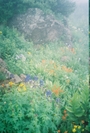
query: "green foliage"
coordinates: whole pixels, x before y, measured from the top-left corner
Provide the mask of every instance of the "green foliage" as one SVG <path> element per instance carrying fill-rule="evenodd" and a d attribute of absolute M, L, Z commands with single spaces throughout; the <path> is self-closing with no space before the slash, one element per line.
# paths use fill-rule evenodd
<path fill-rule="evenodd" d="M 75 7 L 75 3 L 70 1 L 71 0 L 62 0 L 64 1 L 60 0 L 38 0 L 40 1 L 32 0 L 34 1 L 29 0 L 25 1 L 27 0 L 22 0 L 26 3 L 30 3 L 31 7 L 36 7 L 42 9 L 42 10 L 48 12 L 46 11 L 51 11 L 55 14 L 61 14 L 65 16 L 68 16 L 74 11 Z"/>
<path fill-rule="evenodd" d="M 3 58 L 7 65 L 7 69 L 13 74 L 19 74 L 17 75 L 23 74 L 27 76 L 28 75 L 33 78 L 28 82 L 17 84 L 11 82 L 4 84 L 6 82 L 0 83 L 0 132 L 13 133 L 54 133 L 60 132 L 63 133 L 69 132 L 70 133 L 76 131 L 76 133 L 80 133 L 84 130 L 84 133 L 88 133 L 90 130 L 90 122 L 89 124 L 90 114 L 89 96 L 88 81 L 88 49 L 87 38 L 85 34 L 77 30 L 72 32 L 75 41 L 73 41 L 73 47 L 68 47 L 61 41 L 43 45 L 35 45 L 31 42 L 26 42 L 22 36 L 14 29 L 10 29 L 7 27 L 0 27 L 0 58 Z M 43 79 L 44 85 L 40 86 L 39 79 Z M 38 77 L 38 81 L 36 82 L 33 77 Z M 1 72 L 1 80 L 5 78 L 3 76 Z M 20 57 L 21 54 L 26 58 L 24 59 Z M 46 95 L 46 91 L 47 93 L 49 96 Z M 33 86 L 32 84 L 33 81 Z"/>
<path fill-rule="evenodd" d="M 64 1 L 60 0 L 56 0 L 56 1 L 52 3 L 51 1 L 51 9 L 54 13 L 55 11 L 55 14 L 59 14 L 60 13 L 65 16 L 68 17 L 75 9 L 75 3 L 70 1 L 71 0 L 62 0 Z"/>
<path fill-rule="evenodd" d="M 12 1 L 14 0 L 0 0 L 0 23 L 5 23 L 15 14 L 19 13 L 22 7 L 21 2 L 21 0 L 17 1 L 19 0 Z"/>
<path fill-rule="evenodd" d="M 18 133 L 25 133 L 23 132 L 32 133 L 46 133 L 50 132 L 55 133 L 57 128 L 56 128 L 58 120 L 60 123 L 61 115 L 60 109 L 58 105 L 56 105 L 55 101 L 51 102 L 45 95 L 43 92 L 43 90 L 37 88 L 37 92 L 35 88 L 31 89 L 30 87 L 27 87 L 27 90 L 23 91 L 23 87 L 21 91 L 19 86 L 17 87 L 10 88 L 10 89 L 9 93 L 8 90 L 4 95 L 0 97 L 0 132 L 5 132 L 9 133 L 13 132 Z"/>
<path fill-rule="evenodd" d="M 6 59 L 7 57 L 7 59 L 12 57 L 17 51 L 15 50 L 23 48 L 24 44 L 25 43 L 21 41 L 24 41 L 23 38 L 19 38 L 19 33 L 14 29 L 10 29 L 7 27 L 0 27 L 0 28 L 2 32 L 0 35 L 0 56 L 2 59 Z"/>
<path fill-rule="evenodd" d="M 0 24 L 7 24 L 8 21 L 15 15 L 19 13 L 21 13 L 25 11 L 29 8 L 39 8 L 43 10 L 45 12 L 49 12 L 47 13 L 54 12 L 52 13 L 57 14 L 59 13 L 66 16 L 70 15 L 71 11 L 72 13 L 74 8 L 74 3 L 73 3 L 68 0 L 43 0 L 35 1 L 37 0 L 14 0 L 16 1 L 10 0 L 0 0 Z"/>
<path fill-rule="evenodd" d="M 89 3 L 89 15 L 90 13 L 90 1 Z M 89 26 L 90 24 L 90 15 L 89 17 Z"/>
<path fill-rule="evenodd" d="M 2 81 L 6 79 L 5 76 L 6 75 L 2 72 L 0 72 L 0 81 Z"/>
<path fill-rule="evenodd" d="M 84 85 L 82 90 L 79 91 L 81 92 L 76 92 L 73 96 L 69 101 L 68 106 L 67 104 L 66 108 L 68 112 L 68 116 L 69 114 L 68 118 L 72 123 L 73 121 L 75 125 L 80 125 L 86 129 L 84 130 L 90 131 L 89 120 L 89 112 L 90 108 L 89 103 L 89 87 L 86 85 Z M 82 120 L 84 120 L 84 123 L 82 123 Z"/>

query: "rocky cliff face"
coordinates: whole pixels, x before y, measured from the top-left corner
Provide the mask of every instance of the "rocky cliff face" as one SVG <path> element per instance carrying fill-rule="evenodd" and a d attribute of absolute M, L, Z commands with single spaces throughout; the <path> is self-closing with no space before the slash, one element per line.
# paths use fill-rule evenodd
<path fill-rule="evenodd" d="M 9 24 L 9 25 L 14 27 L 18 29 L 18 31 L 20 31 L 23 35 L 24 33 L 25 38 L 29 40 L 33 41 L 34 44 L 41 44 L 54 41 L 59 40 L 62 38 L 64 39 L 65 43 L 69 44 L 70 46 L 71 42 L 71 37 L 70 30 L 64 26 L 61 22 L 56 20 L 54 17 L 55 16 L 49 15 L 45 15 L 40 9 L 34 8 L 35 9 L 30 8 L 25 14 L 21 14 L 13 17 L 13 18 Z"/>

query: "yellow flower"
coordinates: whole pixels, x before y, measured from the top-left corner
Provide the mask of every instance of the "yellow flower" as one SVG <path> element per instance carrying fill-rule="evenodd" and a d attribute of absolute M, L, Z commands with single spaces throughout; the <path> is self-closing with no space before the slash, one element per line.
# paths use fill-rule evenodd
<path fill-rule="evenodd" d="M 73 133 L 77 131 L 76 130 L 74 127 L 72 130 Z"/>
<path fill-rule="evenodd" d="M 24 85 L 23 90 L 26 91 L 26 87 Z"/>
<path fill-rule="evenodd" d="M 9 83 L 9 87 L 10 85 L 12 87 L 14 84 L 11 80 Z"/>
<path fill-rule="evenodd" d="M 78 129 L 81 129 L 81 126 L 78 126 Z"/>
<path fill-rule="evenodd" d="M 18 86 L 21 87 L 26 86 L 22 83 Z"/>
<path fill-rule="evenodd" d="M 28 52 L 29 56 L 31 53 L 32 52 Z"/>
<path fill-rule="evenodd" d="M 74 128 L 77 128 L 77 125 L 74 125 Z"/>
<path fill-rule="evenodd" d="M 21 83 L 18 88 L 18 90 L 19 92 L 24 91 L 26 91 L 27 90 L 25 85 L 22 83 Z"/>

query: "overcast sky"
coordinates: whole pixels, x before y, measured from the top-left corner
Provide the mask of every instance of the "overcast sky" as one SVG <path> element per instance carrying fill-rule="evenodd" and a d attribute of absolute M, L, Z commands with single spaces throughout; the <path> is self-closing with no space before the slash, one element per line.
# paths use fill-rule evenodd
<path fill-rule="evenodd" d="M 90 1 L 88 0 L 72 0 L 70 1 L 74 1 L 78 3 L 86 3 Z"/>

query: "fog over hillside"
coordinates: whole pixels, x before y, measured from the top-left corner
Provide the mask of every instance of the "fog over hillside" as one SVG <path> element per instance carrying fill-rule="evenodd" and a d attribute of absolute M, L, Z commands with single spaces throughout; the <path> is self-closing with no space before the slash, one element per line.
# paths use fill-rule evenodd
<path fill-rule="evenodd" d="M 89 0 L 70 0 L 73 1 L 76 3 L 75 11 L 70 15 L 74 17 L 72 18 L 77 20 L 76 21 L 79 19 L 80 20 L 83 18 L 87 19 L 85 20 L 88 21 L 89 9 Z"/>
<path fill-rule="evenodd" d="M 89 17 L 89 5 L 88 0 L 72 0 L 76 2 L 76 5 L 75 10 L 71 15 L 70 17 L 69 17 L 73 25 L 77 27 L 82 29 L 87 36 L 88 30 L 89 23 L 88 25 L 89 20 L 88 15 Z"/>
<path fill-rule="evenodd" d="M 75 2 L 78 3 L 88 3 L 90 1 L 86 0 L 70 0 Z"/>

